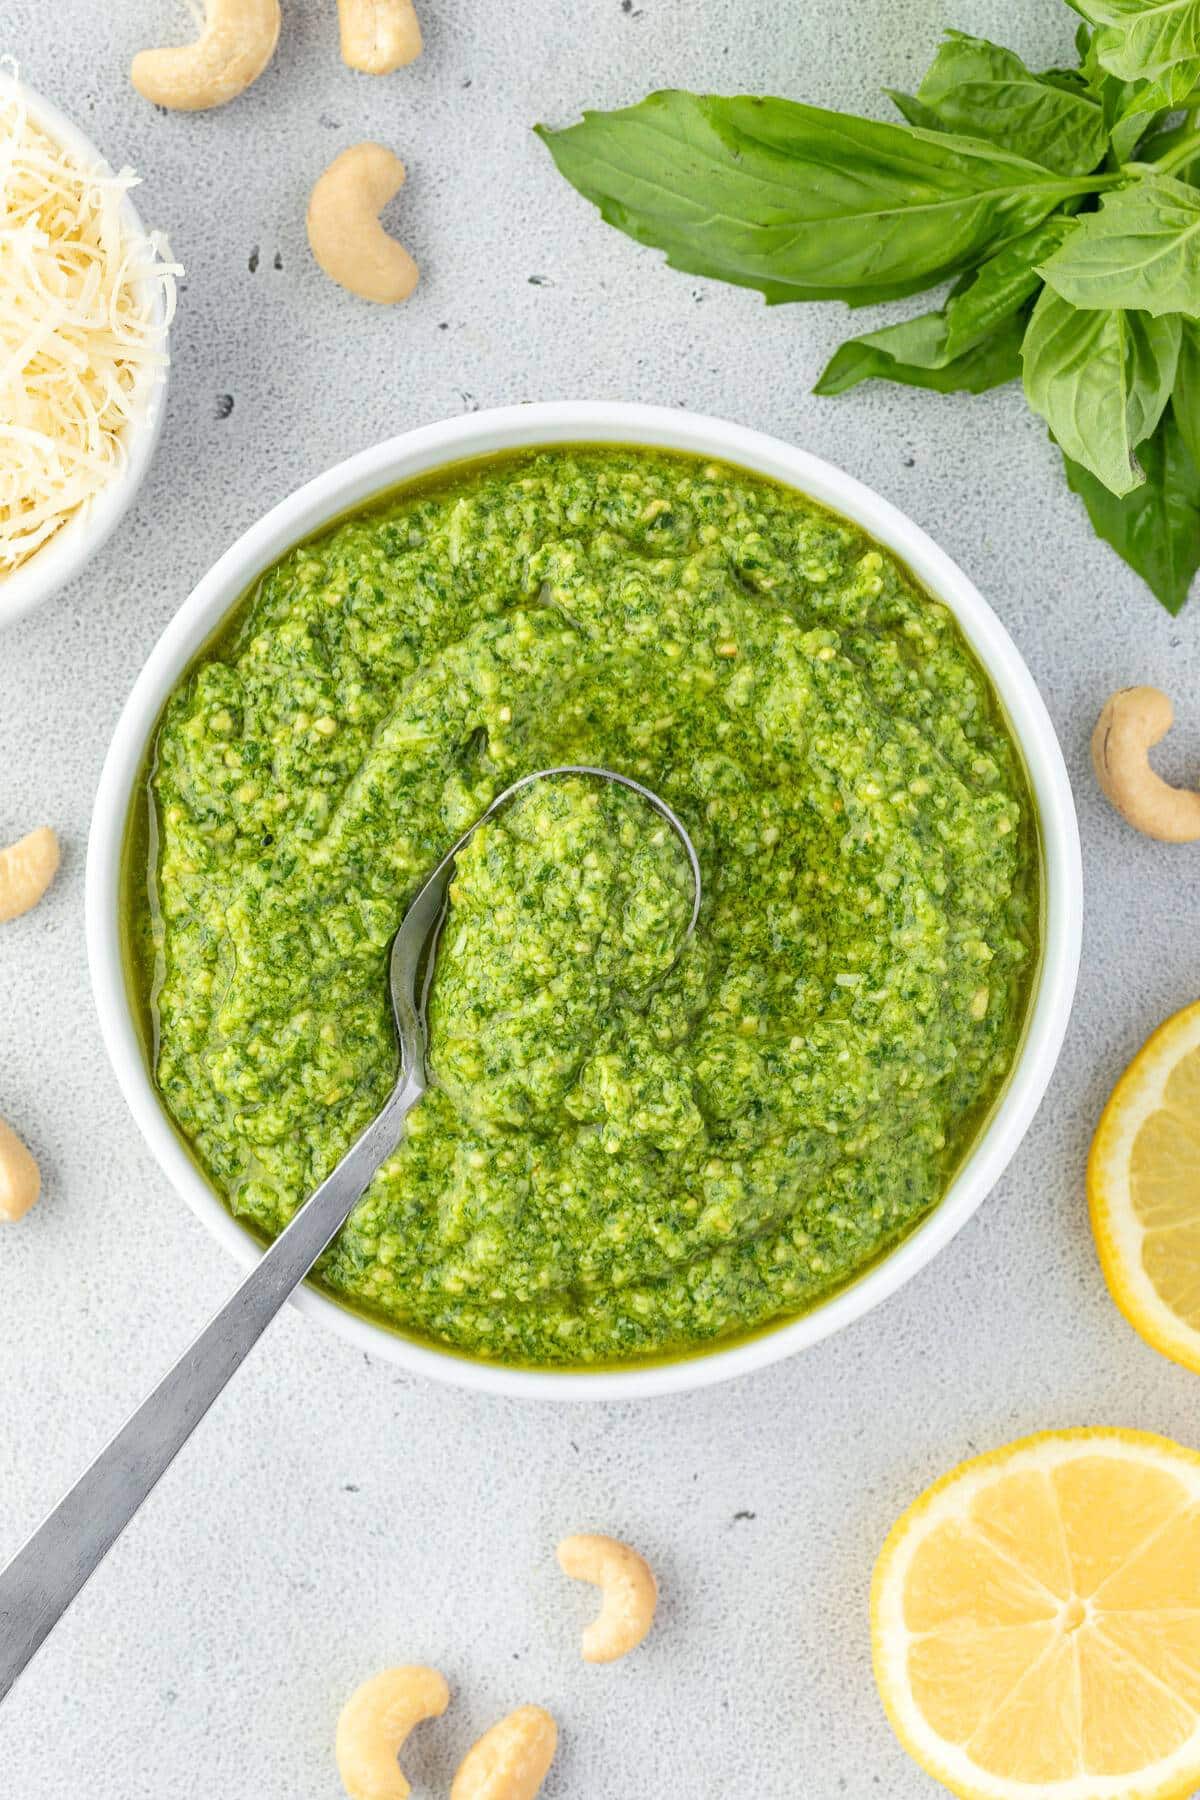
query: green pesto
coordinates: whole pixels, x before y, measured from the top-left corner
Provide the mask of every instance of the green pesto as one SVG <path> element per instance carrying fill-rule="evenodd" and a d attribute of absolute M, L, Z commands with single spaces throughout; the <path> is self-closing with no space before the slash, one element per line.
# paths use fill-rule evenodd
<path fill-rule="evenodd" d="M 595 1117 L 593 1088 L 613 1059 L 605 1053 L 635 1028 L 657 986 L 683 951 L 694 901 L 691 869 L 678 836 L 643 798 L 599 779 L 558 778 L 534 784 L 478 831 L 457 860 L 448 926 L 440 942 L 430 1003 L 430 1069 L 460 1116 L 483 1128 L 508 1127 L 557 1135 L 566 1121 Z"/>
<path fill-rule="evenodd" d="M 318 1270 L 331 1293 L 401 1329 L 468 1354 L 528 1365 L 599 1365 L 685 1353 L 808 1309 L 880 1257 L 936 1205 L 1012 1069 L 1037 959 L 1041 864 L 1028 782 L 1003 715 L 950 614 L 862 532 L 792 491 L 728 466 L 638 449 L 578 447 L 470 464 L 345 519 L 279 561 L 177 687 L 158 729 L 128 887 L 134 979 L 151 1028 L 156 1080 L 172 1118 L 232 1210 L 266 1237 L 276 1233 L 382 1103 L 396 1072 L 385 953 L 408 900 L 448 845 L 516 777 L 553 763 L 598 763 L 645 781 L 682 815 L 704 868 L 704 909 L 688 939 L 689 873 L 674 836 L 637 796 L 584 779 L 536 784 L 477 835 L 459 862 L 430 1005 L 432 1090 Z"/>

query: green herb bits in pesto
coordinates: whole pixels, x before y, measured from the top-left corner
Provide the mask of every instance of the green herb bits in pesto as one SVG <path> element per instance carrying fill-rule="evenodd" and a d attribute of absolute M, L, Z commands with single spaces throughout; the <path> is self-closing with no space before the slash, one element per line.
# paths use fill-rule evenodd
<path fill-rule="evenodd" d="M 459 861 L 430 1000 L 430 1092 L 317 1272 L 330 1292 L 407 1332 L 470 1355 L 536 1366 L 597 1365 L 684 1354 L 806 1310 L 867 1268 L 936 1205 L 1007 1079 L 1021 1035 L 1037 953 L 1040 869 L 1030 790 L 1003 714 L 951 615 L 861 531 L 790 490 L 728 466 L 648 450 L 562 447 L 458 468 L 343 520 L 276 563 L 175 691 L 159 727 L 129 874 L 134 964 L 163 1102 L 231 1209 L 266 1237 L 276 1234 L 385 1100 L 397 1068 L 385 960 L 406 904 L 450 843 L 517 777 L 560 763 L 600 764 L 646 783 L 683 817 L 702 860 L 705 900 L 690 938 L 691 875 L 675 835 L 635 793 L 578 777 L 535 784 L 479 831 Z"/>
<path fill-rule="evenodd" d="M 695 896 L 686 852 L 671 826 L 637 793 L 593 777 L 574 776 L 537 781 L 477 831 L 457 860 L 448 922 L 439 947 L 429 1013 L 431 1073 L 464 1118 L 556 1134 L 570 1125 L 581 1073 L 605 1043 L 619 1041 L 648 1006 L 651 993 L 683 951 Z"/>

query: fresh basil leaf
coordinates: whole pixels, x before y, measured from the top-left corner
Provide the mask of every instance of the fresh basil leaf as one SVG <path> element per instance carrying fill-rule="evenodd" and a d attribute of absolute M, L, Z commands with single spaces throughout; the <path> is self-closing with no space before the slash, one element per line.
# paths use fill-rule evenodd
<path fill-rule="evenodd" d="M 772 302 L 842 298 L 854 306 L 911 295 L 971 266 L 987 252 L 1030 229 L 1068 198 L 1089 191 L 1089 182 L 1058 176 L 995 146 L 771 98 L 703 96 L 664 90 L 625 110 L 586 113 L 581 123 L 557 132 L 538 127 L 561 173 L 615 225 L 640 242 L 663 249 L 673 267 L 759 289 Z"/>
<path fill-rule="evenodd" d="M 1184 320 L 1175 382 L 1172 395 L 1172 410 L 1180 432 L 1197 467 L 1200 468 L 1200 326 L 1190 320 Z"/>
<path fill-rule="evenodd" d="M 1040 72 L 1037 77 L 1039 81 L 1060 88 L 1067 93 L 1089 97 L 1095 102 L 1095 96 L 1091 86 L 1082 68 L 1054 67 Z"/>
<path fill-rule="evenodd" d="M 947 353 L 945 316 L 939 312 L 863 335 L 840 346 L 812 391 L 825 396 L 842 394 L 866 379 L 882 379 L 945 393 L 959 391 L 978 393 L 1019 378 L 1021 372 L 1020 349 L 1025 323 L 1023 317 L 1004 321 L 996 332 L 962 354 L 953 357 Z"/>
<path fill-rule="evenodd" d="M 940 129 L 993 142 L 1034 162 L 1067 175 L 1088 173 L 1102 162 L 1109 142 L 1101 106 L 1093 97 L 1031 72 L 1017 54 L 985 39 L 950 30 L 918 90 L 916 101 Z M 926 124 L 930 121 L 906 111 L 911 123 Z"/>
<path fill-rule="evenodd" d="M 1133 160 L 1140 142 L 1178 103 L 1176 92 L 1178 78 L 1171 74 L 1155 79 L 1124 80 L 1109 72 L 1098 59 L 1098 36 L 1083 54 L 1082 71 L 1102 107 L 1112 155 L 1120 165 Z"/>
<path fill-rule="evenodd" d="M 1177 150 L 1189 140 L 1194 139 L 1195 134 L 1187 124 L 1155 131 L 1142 142 L 1139 151 L 1139 160 L 1151 165 Z M 1183 162 L 1172 165 L 1171 174 L 1175 179 L 1194 186 L 1200 182 L 1200 145 Z"/>
<path fill-rule="evenodd" d="M 1090 50 L 1102 67 L 1125 81 L 1170 77 L 1177 102 L 1200 80 L 1200 0 L 1068 0 L 1075 10 L 1096 29 Z"/>
<path fill-rule="evenodd" d="M 886 369 L 889 363 L 903 364 L 912 369 L 927 373 L 935 372 L 946 363 L 944 318 L 941 312 L 930 312 L 896 324 L 863 334 L 845 343 L 839 348 L 814 388 L 814 392 L 825 395 L 843 392 L 858 382 Z"/>
<path fill-rule="evenodd" d="M 1064 299 L 1081 308 L 1125 308 L 1161 315 L 1180 312 L 1192 317 L 1200 315 L 1200 190 L 1171 176 L 1147 176 L 1104 196 L 1098 212 L 1085 215 L 1063 245 L 1040 266 L 1047 283 Z"/>
<path fill-rule="evenodd" d="M 1117 496 L 1130 492 L 1144 478 L 1134 459 L 1134 448 L 1155 430 L 1174 385 L 1181 333 L 1181 320 L 1121 311 L 1080 311 L 1046 288 L 1035 307 L 1025 337 L 1022 353 L 1025 392 L 1031 407 L 1045 419 L 1059 445 L 1069 457 L 1085 466 Z"/>
<path fill-rule="evenodd" d="M 1141 140 L 1174 104 L 1163 83 L 1149 80 L 1123 81 L 1106 71 L 1098 61 L 1094 43 L 1082 51 L 1082 72 L 1102 108 L 1112 156 L 1122 165 L 1131 160 Z"/>
<path fill-rule="evenodd" d="M 997 328 L 1001 321 L 1018 312 L 1043 284 L 1037 266 L 1060 246 L 1074 225 L 1074 218 L 1058 212 L 1024 235 L 1011 241 L 964 279 L 960 290 L 951 296 L 944 310 L 947 354 L 951 357 L 961 356 Z"/>
<path fill-rule="evenodd" d="M 1110 139 L 1112 153 L 1120 165 L 1134 160 L 1144 139 L 1163 119 L 1170 110 L 1171 102 L 1158 82 L 1123 83 L 1111 76 L 1105 76 L 1100 94 Z"/>
<path fill-rule="evenodd" d="M 1083 500 L 1095 531 L 1140 575 L 1171 614 L 1177 614 L 1184 604 L 1200 562 L 1200 471 L 1170 410 L 1166 412 L 1153 436 L 1138 447 L 1138 454 L 1146 480 L 1125 497 L 1117 497 L 1088 470 L 1064 456 L 1068 484 Z"/>
<path fill-rule="evenodd" d="M 1073 220 L 1059 213 L 959 279 L 942 310 L 861 335 L 839 348 L 813 391 L 823 394 L 841 393 L 865 379 L 881 378 L 939 390 L 981 392 L 1020 377 L 1019 352 L 1030 308 L 1026 304 L 1043 284 L 1032 265 L 1061 241 Z"/>
<path fill-rule="evenodd" d="M 1157 83 L 1120 83 L 1109 77 L 1102 95 L 1112 152 L 1121 165 L 1136 159 L 1146 134 L 1152 130 L 1170 108 L 1170 103 Z"/>
<path fill-rule="evenodd" d="M 945 129 L 937 113 L 917 97 L 900 90 L 885 87 L 883 91 L 893 102 L 905 120 L 911 125 L 924 130 L 940 132 Z"/>

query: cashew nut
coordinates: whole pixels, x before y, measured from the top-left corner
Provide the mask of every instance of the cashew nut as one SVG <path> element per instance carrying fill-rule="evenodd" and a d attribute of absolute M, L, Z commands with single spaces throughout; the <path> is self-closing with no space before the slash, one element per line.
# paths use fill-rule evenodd
<path fill-rule="evenodd" d="M 449 1701 L 449 1689 L 443 1675 L 429 1667 L 416 1665 L 388 1668 L 361 1684 L 346 1702 L 339 1717 L 336 1735 L 336 1759 L 340 1777 L 350 1800 L 406 1800 L 412 1790 L 398 1763 L 398 1753 L 417 1722 L 443 1714 Z"/>
<path fill-rule="evenodd" d="M 461 1764 L 452 1783 L 450 1800 L 534 1800 L 550 1767 L 557 1747 L 557 1726 L 552 1716 L 541 1707 L 526 1704 L 496 1723 L 471 1748 Z"/>
<path fill-rule="evenodd" d="M 602 1589 L 603 1602 L 600 1614 L 583 1633 L 582 1652 L 584 1660 L 597 1664 L 617 1660 L 640 1644 L 652 1626 L 657 1598 L 657 1583 L 652 1570 L 643 1557 L 629 1545 L 603 1535 L 584 1534 L 567 1537 L 558 1545 L 557 1556 L 560 1566 L 569 1577 L 589 1582 Z"/>
<path fill-rule="evenodd" d="M 205 24 L 199 38 L 189 45 L 141 51 L 134 57 L 130 72 L 133 85 L 145 98 L 158 105 L 179 110 L 203 110 L 230 103 L 256 80 L 270 61 L 277 44 L 281 20 L 279 0 L 206 0 Z"/>
<path fill-rule="evenodd" d="M 20 916 L 38 903 L 48 889 L 59 866 L 60 856 L 58 842 L 54 832 L 49 827 L 40 827 L 0 852 L 0 922 Z"/>
<path fill-rule="evenodd" d="M 380 304 L 392 304 L 406 299 L 417 285 L 419 271 L 409 253 L 380 226 L 377 214 L 399 190 L 405 179 L 405 166 L 391 151 L 376 143 L 363 142 L 340 153 L 318 179 L 311 193 L 307 216 L 308 239 L 317 262 L 329 277 L 351 293 Z"/>
<path fill-rule="evenodd" d="M 1114 693 L 1102 710 L 1092 738 L 1092 754 L 1098 781 L 1105 795 L 1130 825 L 1154 839 L 1176 843 L 1200 840 L 1200 793 L 1173 788 L 1154 771 L 1148 760 L 1148 750 L 1165 736 L 1174 721 L 1171 699 L 1153 687 L 1134 687 Z"/>
<path fill-rule="evenodd" d="M 37 1201 L 40 1191 L 40 1172 L 34 1157 L 13 1130 L 0 1118 L 0 1220 L 15 1222 L 24 1216 Z"/>
<path fill-rule="evenodd" d="M 338 0 L 342 59 L 350 68 L 372 74 L 384 74 L 415 61 L 422 52 L 422 33 L 412 0 Z"/>

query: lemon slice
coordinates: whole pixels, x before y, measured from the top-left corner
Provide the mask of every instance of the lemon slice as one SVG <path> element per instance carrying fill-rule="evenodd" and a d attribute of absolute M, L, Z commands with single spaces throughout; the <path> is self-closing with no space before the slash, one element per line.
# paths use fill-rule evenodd
<path fill-rule="evenodd" d="M 880 1555 L 871 1589 L 875 1675 L 890 1721 L 910 1755 L 954 1793 L 969 1800 L 1181 1800 L 1200 1783 L 1200 1456 L 1163 1438 L 1126 1430 L 1047 1432 L 961 1465 L 922 1495 L 893 1528 Z"/>
<path fill-rule="evenodd" d="M 1200 1373 L 1200 1006 L 1198 1002 L 1167 1021 L 1150 1039 L 1118 1082 L 1099 1124 L 1089 1158 L 1088 1189 L 1093 1228 L 1104 1274 L 1114 1299 L 1134 1327 L 1156 1350 Z"/>

